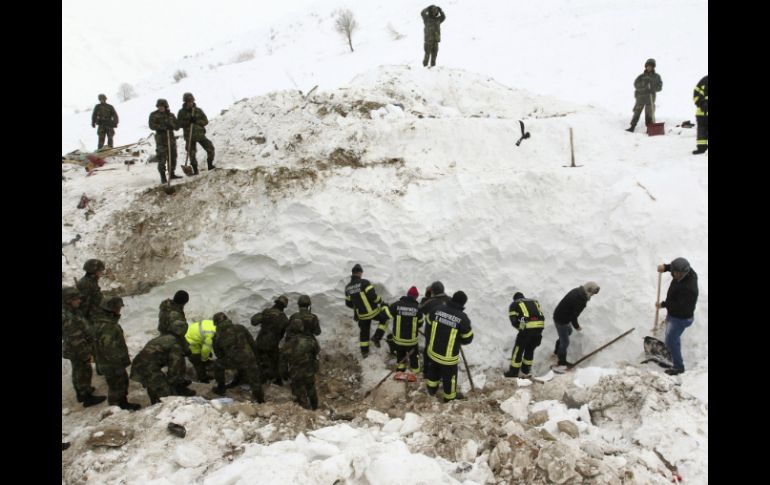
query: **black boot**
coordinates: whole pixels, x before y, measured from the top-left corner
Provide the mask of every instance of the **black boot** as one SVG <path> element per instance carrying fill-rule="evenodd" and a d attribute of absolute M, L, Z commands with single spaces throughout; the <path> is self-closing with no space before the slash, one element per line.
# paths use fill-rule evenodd
<path fill-rule="evenodd" d="M 517 378 L 518 376 L 518 370 L 513 368 L 511 368 L 503 374 L 505 375 L 503 376 L 510 378 Z"/>
<path fill-rule="evenodd" d="M 67 449 L 71 446 L 71 443 L 67 442 L 63 442 L 61 443 L 62 447 L 62 451 L 66 450 Z"/>
<path fill-rule="evenodd" d="M 120 408 L 125 410 L 134 411 L 135 411 L 141 408 L 141 405 L 137 403 L 133 403 L 126 401 L 128 400 L 123 400 L 119 405 Z"/>
<path fill-rule="evenodd" d="M 212 392 L 213 392 L 218 395 L 225 395 L 226 391 L 226 387 L 223 385 L 218 385 L 212 388 Z"/>
<path fill-rule="evenodd" d="M 181 179 L 182 177 L 174 173 L 171 174 L 171 179 Z"/>
<path fill-rule="evenodd" d="M 315 410 L 318 408 L 318 399 L 317 395 L 311 395 L 313 396 L 309 396 L 310 409 Z"/>
<path fill-rule="evenodd" d="M 162 184 L 166 184 L 167 183 L 167 179 L 165 174 L 163 173 L 160 174 Z"/>
<path fill-rule="evenodd" d="M 699 147 L 691 153 L 695 155 L 700 154 L 701 154 L 705 153 L 707 150 L 707 148 L 703 148 Z"/>
<path fill-rule="evenodd" d="M 634 126 L 630 126 L 629 128 L 625 129 L 625 131 L 629 132 L 633 132 L 635 128 Z"/>
<path fill-rule="evenodd" d="M 181 396 L 192 396 L 196 395 L 196 391 L 182 386 L 177 386 L 175 390 L 176 391 L 176 395 Z"/>
<path fill-rule="evenodd" d="M 279 377 L 274 380 L 274 384 L 275 384 L 279 386 L 283 386 L 283 379 L 280 377 Z"/>
<path fill-rule="evenodd" d="M 207 161 L 207 166 L 208 170 L 213 170 L 217 168 L 213 165 L 213 161 Z"/>
<path fill-rule="evenodd" d="M 83 403 L 83 407 L 89 407 L 100 403 L 105 401 L 106 400 L 106 396 L 98 396 L 90 395 L 91 394 L 84 396 Z"/>
<path fill-rule="evenodd" d="M 197 165 L 195 166 L 193 166 L 193 175 L 199 175 L 199 171 Z"/>

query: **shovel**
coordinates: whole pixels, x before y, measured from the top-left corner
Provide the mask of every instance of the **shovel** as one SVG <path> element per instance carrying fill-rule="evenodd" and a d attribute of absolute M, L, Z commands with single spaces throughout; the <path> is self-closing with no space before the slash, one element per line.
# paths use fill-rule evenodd
<path fill-rule="evenodd" d="M 171 195 L 175 192 L 175 188 L 171 186 L 171 177 L 172 173 L 170 151 L 171 147 L 170 146 L 170 133 L 167 129 L 167 170 L 168 174 L 167 179 L 167 184 L 165 188 L 164 186 L 164 191 L 167 195 Z"/>
<path fill-rule="evenodd" d="M 530 133 L 525 131 L 524 125 L 523 121 L 519 120 L 520 127 L 521 129 L 522 135 L 515 145 L 519 146 L 522 141 L 530 137 Z"/>
<path fill-rule="evenodd" d="M 192 146 L 192 141 L 193 125 L 191 122 L 190 127 L 190 135 L 188 141 L 186 159 L 182 169 L 186 176 L 193 176 L 193 171 L 192 166 L 188 165 L 188 161 L 190 157 L 190 153 Z"/>

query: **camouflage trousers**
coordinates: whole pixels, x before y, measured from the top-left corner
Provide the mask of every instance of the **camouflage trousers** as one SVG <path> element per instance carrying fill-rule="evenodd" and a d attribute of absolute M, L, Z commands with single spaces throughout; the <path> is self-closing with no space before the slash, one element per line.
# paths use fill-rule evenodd
<path fill-rule="evenodd" d="M 171 174 L 175 173 L 175 169 L 177 164 L 177 149 L 175 136 L 172 132 L 168 134 L 165 132 L 160 133 L 156 132 L 155 139 L 156 145 L 157 167 L 159 173 L 167 175 L 166 167 L 166 163 L 169 157 L 169 135 L 170 137 L 170 144 Z"/>
<path fill-rule="evenodd" d="M 105 378 L 108 386 L 108 401 L 109 405 L 119 405 L 127 400 L 129 381 L 128 375 L 124 367 L 99 366 L 100 370 Z"/>
<path fill-rule="evenodd" d="M 196 155 L 197 153 L 197 144 L 200 144 L 207 153 L 207 163 L 209 167 L 213 164 L 215 153 L 215 149 L 211 141 L 207 139 L 204 135 L 197 137 L 193 137 L 191 147 L 189 141 L 188 143 L 189 138 L 185 137 L 185 145 L 186 150 L 189 154 L 190 163 L 196 170 L 198 166 Z"/>
<path fill-rule="evenodd" d="M 303 407 L 310 409 L 316 409 L 318 405 L 318 399 L 315 384 L 315 371 L 299 368 L 291 368 L 289 372 L 289 376 L 291 380 L 291 389 L 296 402 Z"/>
<path fill-rule="evenodd" d="M 278 379 L 282 377 L 279 371 L 280 357 L 279 349 L 276 347 L 267 349 L 263 348 L 260 348 L 257 360 L 262 378 L 266 382 L 273 379 Z"/>
<path fill-rule="evenodd" d="M 256 363 L 241 367 L 229 366 L 225 364 L 220 360 L 214 361 L 214 373 L 217 384 L 220 388 L 225 386 L 225 372 L 228 368 L 237 370 L 239 376 L 243 380 L 250 386 L 253 399 L 260 403 L 264 401 L 264 394 L 262 388 L 262 382 L 260 373 Z"/>
<path fill-rule="evenodd" d="M 79 401 L 82 401 L 83 396 L 90 395 L 92 391 L 91 384 L 93 371 L 90 363 L 86 359 L 85 361 L 74 359 L 70 359 L 72 370 L 72 383 Z"/>
<path fill-rule="evenodd" d="M 424 42 L 424 51 L 423 66 L 427 66 L 430 59 L 430 66 L 435 66 L 438 50 L 438 41 L 431 41 L 429 42 Z"/>
<path fill-rule="evenodd" d="M 105 134 L 107 138 L 107 146 L 111 148 L 113 147 L 114 128 L 103 125 L 99 125 L 97 129 L 98 141 L 98 149 L 100 149 L 104 146 Z"/>
<path fill-rule="evenodd" d="M 158 403 L 161 397 L 166 397 L 174 394 L 173 389 L 166 375 L 161 372 L 152 375 L 142 381 L 142 384 L 147 390 L 152 405 Z"/>
<path fill-rule="evenodd" d="M 645 126 L 653 122 L 653 118 L 652 113 L 653 109 L 652 104 L 653 104 L 649 97 L 643 98 L 637 98 L 633 110 L 633 116 L 630 125 L 635 128 L 640 118 L 643 109 L 645 113 Z"/>

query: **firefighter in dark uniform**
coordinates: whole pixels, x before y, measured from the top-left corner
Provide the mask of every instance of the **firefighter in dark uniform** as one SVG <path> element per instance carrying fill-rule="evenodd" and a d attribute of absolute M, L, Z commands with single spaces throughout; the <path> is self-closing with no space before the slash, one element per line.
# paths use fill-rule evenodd
<path fill-rule="evenodd" d="M 423 320 L 418 308 L 419 304 L 416 299 L 419 295 L 417 288 L 413 285 L 408 291 L 406 296 L 402 297 L 396 302 L 390 305 L 389 312 L 393 319 L 392 332 L 393 346 L 396 350 L 397 366 L 397 372 L 404 372 L 407 368 L 406 357 L 409 353 L 409 367 L 412 374 L 420 371 L 419 365 L 417 343 L 418 345 L 417 332 L 420 324 Z"/>
<path fill-rule="evenodd" d="M 468 298 L 464 292 L 458 291 L 452 297 L 450 302 L 432 311 L 428 317 L 429 333 L 427 353 L 428 358 L 425 364 L 425 374 L 428 393 L 434 396 L 438 388 L 439 378 L 443 382 L 444 402 L 449 402 L 457 397 L 457 382 L 458 365 L 460 357 L 460 346 L 470 344 L 473 339 L 473 334 L 470 320 L 463 310 Z"/>
<path fill-rule="evenodd" d="M 694 90 L 694 102 L 696 106 L 697 137 L 696 142 L 696 150 L 691 153 L 696 154 L 701 154 L 706 152 L 708 148 L 708 76 L 704 76 L 700 81 Z"/>
<path fill-rule="evenodd" d="M 538 301 L 527 298 L 520 292 L 516 292 L 513 296 L 513 301 L 509 307 L 509 316 L 512 326 L 519 331 L 514 346 L 511 358 L 510 369 L 504 373 L 504 377 L 519 377 L 526 378 L 531 377 L 531 370 L 535 349 L 541 344 L 545 318 Z"/>
<path fill-rule="evenodd" d="M 387 306 L 383 307 L 381 298 L 376 293 L 373 285 L 367 280 L 361 278 L 363 270 L 360 264 L 356 264 L 352 270 L 351 280 L 345 288 L 346 306 L 354 309 L 354 317 L 358 324 L 360 331 L 359 344 L 362 356 L 366 358 L 369 353 L 369 346 L 371 323 L 374 318 L 380 322 L 372 338 L 376 346 L 380 347 L 380 341 L 385 333 L 388 316 Z"/>
<path fill-rule="evenodd" d="M 451 301 L 451 297 L 446 295 L 443 283 L 440 281 L 434 281 L 426 290 L 427 299 L 423 299 L 419 307 L 422 317 L 420 322 L 425 324 L 424 332 L 423 361 L 423 377 L 425 377 L 426 367 L 425 363 L 428 361 L 427 352 L 430 329 L 427 318 L 433 310 Z"/>

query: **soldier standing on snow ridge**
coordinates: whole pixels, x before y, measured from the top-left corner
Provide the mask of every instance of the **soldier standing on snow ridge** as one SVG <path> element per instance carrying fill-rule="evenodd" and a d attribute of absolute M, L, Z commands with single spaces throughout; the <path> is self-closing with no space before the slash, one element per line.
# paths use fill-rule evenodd
<path fill-rule="evenodd" d="M 441 8 L 434 5 L 430 5 L 421 11 L 421 16 L 424 23 L 424 51 L 423 66 L 427 67 L 430 59 L 430 67 L 435 66 L 438 49 L 438 45 L 441 39 L 440 24 L 447 18 Z"/>
<path fill-rule="evenodd" d="M 541 344 L 545 317 L 537 300 L 525 298 L 521 292 L 516 292 L 513 296 L 513 301 L 509 307 L 509 318 L 511 323 L 518 331 L 511 358 L 509 370 L 504 373 L 504 377 L 517 377 L 528 378 L 532 367 L 535 349 Z"/>
<path fill-rule="evenodd" d="M 113 143 L 114 129 L 117 128 L 119 121 L 118 114 L 112 105 L 106 103 L 107 97 L 103 94 L 98 94 L 99 104 L 95 105 L 92 114 L 92 129 L 98 125 L 97 133 L 98 135 L 98 146 L 97 150 L 101 150 L 104 147 L 105 135 L 107 136 L 107 146 L 113 148 Z"/>
<path fill-rule="evenodd" d="M 661 91 L 663 83 L 660 75 L 655 72 L 656 63 L 655 59 L 650 58 L 645 63 L 644 72 L 637 77 L 634 82 L 636 101 L 633 110 L 633 116 L 629 128 L 625 131 L 633 132 L 643 109 L 645 112 L 645 122 L 647 126 L 653 122 L 653 115 L 656 93 Z"/>
<path fill-rule="evenodd" d="M 378 348 L 386 329 L 387 315 L 387 307 L 383 307 L 381 298 L 377 295 L 373 285 L 367 280 L 361 278 L 363 270 L 360 264 L 356 264 L 352 270 L 351 280 L 345 288 L 346 306 L 354 309 L 354 318 L 357 322 L 360 330 L 359 341 L 360 350 L 363 358 L 368 358 L 371 323 L 376 317 L 380 323 L 372 338 L 372 340 Z M 386 312 L 381 315 L 383 308 Z"/>
<path fill-rule="evenodd" d="M 170 110 L 167 100 L 163 99 L 158 99 L 156 103 L 157 110 L 150 114 L 148 124 L 151 130 L 155 130 L 155 134 L 157 165 L 161 178 L 161 183 L 167 183 L 166 172 L 166 162 L 170 160 L 170 167 L 169 171 L 172 179 L 182 178 L 175 174 L 175 170 L 177 162 L 177 152 L 175 135 L 174 130 L 178 129 L 177 119 Z"/>
<path fill-rule="evenodd" d="M 205 126 L 209 123 L 204 111 L 196 106 L 194 96 L 189 92 L 183 94 L 183 106 L 179 111 L 177 115 L 179 127 L 183 128 L 186 149 L 188 153 L 193 170 L 194 176 L 199 174 L 196 155 L 197 151 L 196 146 L 198 143 L 203 147 L 207 154 L 207 166 L 208 170 L 212 170 L 216 168 L 213 164 L 215 153 L 215 149 L 212 143 L 205 135 L 206 131 Z M 189 132 L 192 128 L 192 134 Z"/>

